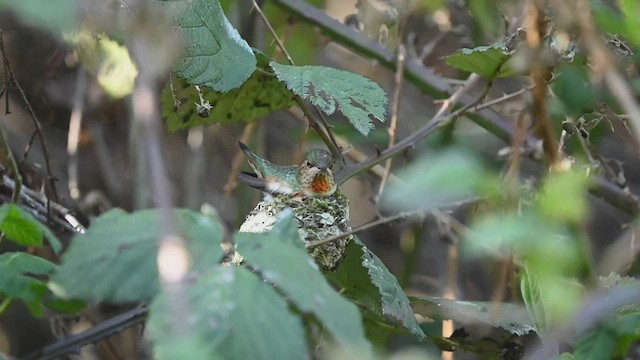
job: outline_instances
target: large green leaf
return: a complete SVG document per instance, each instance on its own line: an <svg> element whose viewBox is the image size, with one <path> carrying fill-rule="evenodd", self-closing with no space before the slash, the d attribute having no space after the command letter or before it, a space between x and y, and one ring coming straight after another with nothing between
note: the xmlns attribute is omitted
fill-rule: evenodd
<svg viewBox="0 0 640 360"><path fill-rule="evenodd" d="M161 233L161 219L158 210L143 210L128 214L120 210L112 210L95 220L86 233L75 236L69 249L63 258L63 262L54 276L51 285L55 292L63 296L102 301L124 302L150 300L159 290L159 282L156 259ZM175 210L174 215L187 239L187 247L190 252L194 270L205 269L218 263L223 254L220 244L223 234L222 227L216 219L188 210Z"/></svg>
<svg viewBox="0 0 640 360"><path fill-rule="evenodd" d="M177 357L174 338L175 334L170 316L171 312L168 300L164 295L155 300L151 308L149 324L154 346L154 351L159 359L193 358L220 359L308 359L305 331L301 319L290 310L286 300L270 285L264 282L245 268L231 266L229 267L217 267L211 272L199 278L193 283L187 285L187 297L189 304L189 309L193 314L191 334L193 338L203 340L186 349ZM193 356L194 352L207 355L203 357Z"/></svg>
<svg viewBox="0 0 640 360"><path fill-rule="evenodd" d="M278 222L270 232L258 234L254 233L238 233L235 238L238 252L249 266L259 272L264 279L280 288L301 311L312 314L322 323L337 343L346 349L358 349L365 358L372 358L371 347L365 337L361 318L357 307L342 297L331 287L308 254L298 233L296 222L290 215Z"/></svg>
<svg viewBox="0 0 640 360"><path fill-rule="evenodd" d="M177 74L193 84L209 86L217 91L225 92L238 87L256 70L256 59L251 49L246 42L233 27L225 16L218 0L171 0L167 1L155 0L173 20L185 42L185 55L179 59L175 69Z"/></svg>
<svg viewBox="0 0 640 360"><path fill-rule="evenodd" d="M0 207L0 231L2 231L8 239L20 245L27 246L42 246L43 232L37 220L17 206L13 204L5 204Z"/></svg>
<svg viewBox="0 0 640 360"><path fill-rule="evenodd" d="M485 77L491 78L497 76L509 76L513 74L511 71L501 71L502 66L507 62L511 55L507 48L502 45L494 45L492 46L480 46L472 49L466 48L461 49L446 57L446 64L460 70L476 73Z"/></svg>
<svg viewBox="0 0 640 360"><path fill-rule="evenodd" d="M286 84L289 89L299 96L310 101L325 113L331 116L337 110L346 116L354 127L361 133L366 136L374 126L371 118L384 122L388 104L388 97L384 90L376 83L360 75L345 71L322 66L290 66L271 62L270 65L275 72L277 77Z"/></svg>
<svg viewBox="0 0 640 360"><path fill-rule="evenodd" d="M347 247L345 259L335 272L329 274L330 278L341 287L341 293L361 305L381 316L393 325L406 329L413 335L421 339L425 339L425 335L418 324L409 300L395 277L378 257L369 250L355 237Z"/></svg>
<svg viewBox="0 0 640 360"><path fill-rule="evenodd" d="M500 183L496 175L485 169L479 159L471 154L453 150L423 157L410 166L400 172L399 177L405 181L393 184L385 194L384 203L395 209L402 210L411 210L420 209L429 210L440 207L475 196L485 197L499 193Z"/></svg>
<svg viewBox="0 0 640 360"><path fill-rule="evenodd" d="M285 85L274 77L256 70L251 76L240 88L224 93L214 91L208 88L201 88L201 94L199 95L195 87L184 80L175 78L172 82L173 90L168 83L162 94L162 109L170 132L202 125L209 125L214 123L249 122L262 118L276 111L289 107L292 103L293 93L287 89ZM199 112L196 104L200 104L200 96L210 104L212 108L207 111ZM264 68L268 67L268 59L262 55L258 55L259 67Z"/></svg>
<svg viewBox="0 0 640 360"><path fill-rule="evenodd" d="M506 303L476 302L452 300L443 298L429 297L410 297L411 301L414 306L415 313L434 319L441 320L450 319L461 325L468 325L481 324L493 327L501 328L519 336L525 335L531 331L535 330L533 323L529 317L526 309L518 305Z"/></svg>

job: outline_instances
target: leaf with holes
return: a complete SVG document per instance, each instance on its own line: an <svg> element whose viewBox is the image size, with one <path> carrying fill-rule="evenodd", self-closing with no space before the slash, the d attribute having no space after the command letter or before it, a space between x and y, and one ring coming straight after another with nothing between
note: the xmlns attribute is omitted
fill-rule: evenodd
<svg viewBox="0 0 640 360"><path fill-rule="evenodd" d="M162 1L155 1L176 24L178 33L185 41L185 55L180 58L175 68L176 73L193 84L209 86L217 91L224 92L241 86L256 69L256 59L251 49L235 28L228 21L218 0L176 0Z"/></svg>
<svg viewBox="0 0 640 360"><path fill-rule="evenodd" d="M329 116L333 114L338 110L347 117L351 124L361 133L366 136L374 126L371 118L384 122L388 104L388 98L386 92L377 84L368 78L350 72L322 66L290 66L271 62L271 66L279 80L283 81L291 91L302 98L308 100Z"/></svg>
<svg viewBox="0 0 640 360"><path fill-rule="evenodd" d="M287 89L285 85L276 78L257 70L241 87L225 93L215 91L205 87L201 88L201 93L203 100L209 102L212 108L206 112L198 112L196 104L201 102L200 97L195 87L182 79L174 78L171 84L166 85L162 95L162 110L167 122L168 130L175 131L202 125L210 125L214 123L249 122L262 118L276 111L290 107L292 103L293 93ZM259 68L268 68L268 60L265 56L258 54Z"/></svg>

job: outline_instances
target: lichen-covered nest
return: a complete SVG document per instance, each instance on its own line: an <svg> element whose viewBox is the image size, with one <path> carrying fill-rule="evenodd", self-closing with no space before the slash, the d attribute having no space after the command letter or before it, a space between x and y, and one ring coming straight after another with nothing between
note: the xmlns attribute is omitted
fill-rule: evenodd
<svg viewBox="0 0 640 360"><path fill-rule="evenodd" d="M291 209L298 225L299 233L305 244L325 239L351 231L349 224L349 205L348 200L340 191L336 191L331 197L309 197L301 199L294 199L283 195L275 197L266 196L248 215L240 228L240 232L249 232L258 233L270 231L285 209ZM339 264L344 256L346 246L352 238L352 234L349 236L310 248L309 253L322 270L329 271L334 270Z"/></svg>

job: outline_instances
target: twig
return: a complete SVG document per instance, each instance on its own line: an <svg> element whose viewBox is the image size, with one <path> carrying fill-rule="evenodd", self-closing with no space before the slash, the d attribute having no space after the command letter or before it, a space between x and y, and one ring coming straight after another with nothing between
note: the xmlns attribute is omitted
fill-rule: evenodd
<svg viewBox="0 0 640 360"><path fill-rule="evenodd" d="M390 123L388 131L389 137L388 147L392 147L396 141L396 137L397 123L400 104L400 98L402 90L404 75L404 66L406 54L405 48L401 43L398 48L398 63L395 78L395 86L392 99ZM381 198L388 179L391 172L392 162L391 156L386 162L383 174L380 183L377 195L375 198L378 205Z"/></svg>
<svg viewBox="0 0 640 360"><path fill-rule="evenodd" d="M42 127L24 91L18 81L14 73L5 51L3 34L0 29L0 52L2 52L2 57L4 65L12 84L16 87L21 97L33 123L43 152L47 176L45 183L50 191L47 197L47 204L48 214L50 211L50 199L52 196L54 201L58 200L57 190L55 184L56 179L51 172L51 168L48 147L43 135Z"/></svg>
<svg viewBox="0 0 640 360"><path fill-rule="evenodd" d="M252 0L253 5L253 9L255 9L258 13L269 30L274 40L291 65L295 65L293 60L286 48L284 44L280 39L275 30L272 26L263 12L260 6L256 0Z"/></svg>
<svg viewBox="0 0 640 360"><path fill-rule="evenodd" d="M303 20L312 24L328 35L335 41L357 53L377 61L381 65L394 71L397 67L396 55L378 42L329 16L321 10L305 2L297 0L270 0L276 5ZM408 59L405 63L405 79L422 91L435 98L441 99L448 98L452 91L451 85L441 77L437 75L431 70L425 67L418 61ZM514 129L511 123L497 112L490 108L486 108L476 114L474 113L468 115L470 119L496 136L506 141L512 137ZM473 101L472 97L465 95L459 98L458 104L466 104Z"/></svg>
<svg viewBox="0 0 640 360"><path fill-rule="evenodd" d="M554 129L552 120L547 110L547 79L550 72L547 65L543 60L541 55L542 49L542 42L546 32L545 16L542 8L544 5L542 1L534 0L530 0L526 5L528 9L525 22L527 42L531 51L535 54L531 64L531 75L534 82L533 93L533 103L530 109L533 121L538 134L543 140L543 148L553 169L557 168L561 161L558 151L557 141L554 136Z"/></svg>
<svg viewBox="0 0 640 360"><path fill-rule="evenodd" d="M295 95L295 101L302 109L309 120L309 125L320 135L322 139L329 148L334 158L339 159L344 165L344 160L337 144L335 137L321 111L316 107L319 115L320 121L310 112L304 100ZM267 18L256 1L257 0L252 0L254 9L256 10L266 25L277 44L291 65L296 65L288 52L283 42L282 42ZM319 125L320 122L322 126Z"/></svg>
<svg viewBox="0 0 640 360"><path fill-rule="evenodd" d="M324 239L319 240L305 244L306 248L311 248L327 243L339 240L346 237L373 227L384 224L407 218L424 214L426 212L423 210L415 210L417 211L402 212L392 216L380 218L374 221L369 222L353 228L353 229L347 232Z"/></svg>
<svg viewBox="0 0 640 360"><path fill-rule="evenodd" d="M82 121L82 116L84 105L84 100L87 84L87 77L84 68L80 67L77 74L75 90L73 97L73 106L70 117L69 126L67 148L67 153L69 157L68 170L68 185L71 198L75 200L79 199L80 193L78 179L78 155L77 151L80 140Z"/></svg>
<svg viewBox="0 0 640 360"><path fill-rule="evenodd" d="M4 126L0 126L0 140L4 149L10 164L15 180L15 187L11 196L12 202L17 203L19 200L21 190L23 185L22 178L19 168L12 150L8 141L8 138Z"/></svg>
<svg viewBox="0 0 640 360"><path fill-rule="evenodd" d="M467 104L453 113L449 111L459 102L461 97L465 94L480 80L480 76L476 74L472 74L468 79L464 86L461 87L444 102L439 110L429 122L404 139L376 155L358 164L346 168L338 174L338 183L342 183L347 179L397 154L414 145L444 125L464 114L476 104L483 99L491 86L491 82L487 83L482 94L473 101Z"/></svg>
<svg viewBox="0 0 640 360"><path fill-rule="evenodd" d="M311 112L309 108L304 101L304 100L297 96L294 96L294 101L296 102L307 118L309 127L313 128L327 146L334 157L338 159L342 158L341 153L337 145L331 139L328 134L323 131L316 118Z"/></svg>
<svg viewBox="0 0 640 360"><path fill-rule="evenodd" d="M474 107L474 110L478 111L479 110L491 107L500 103L508 101L521 95L532 89L532 87L526 87L524 88L509 94L506 94L498 98L486 101Z"/></svg>
<svg viewBox="0 0 640 360"><path fill-rule="evenodd" d="M130 327L140 324L146 320L148 313L147 307L139 307L116 316L76 335L69 336L59 341L28 354L18 359L21 360L53 360L72 353L85 345L93 343L121 332Z"/></svg>

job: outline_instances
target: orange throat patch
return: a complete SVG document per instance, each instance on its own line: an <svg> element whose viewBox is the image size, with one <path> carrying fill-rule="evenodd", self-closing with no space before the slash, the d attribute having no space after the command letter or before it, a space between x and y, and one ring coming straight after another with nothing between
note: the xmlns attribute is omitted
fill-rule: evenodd
<svg viewBox="0 0 640 360"><path fill-rule="evenodd" d="M323 173L318 173L320 174L315 175L311 183L311 189L314 193L321 194L325 194L331 191L333 186L333 182L328 175Z"/></svg>

